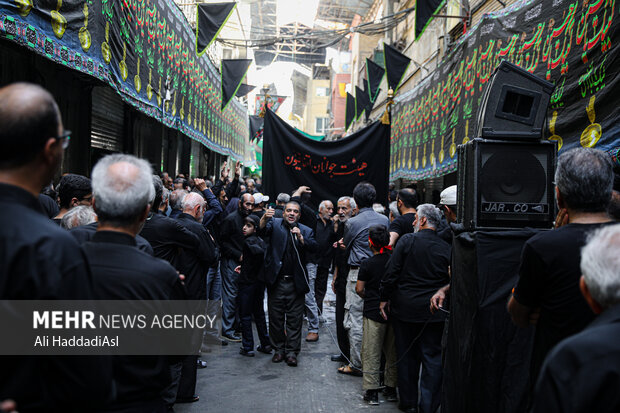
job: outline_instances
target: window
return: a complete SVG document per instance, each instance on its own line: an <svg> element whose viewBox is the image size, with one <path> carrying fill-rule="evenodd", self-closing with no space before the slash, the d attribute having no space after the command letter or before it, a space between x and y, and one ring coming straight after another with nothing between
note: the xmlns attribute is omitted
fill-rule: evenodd
<svg viewBox="0 0 620 413"><path fill-rule="evenodd" d="M329 88L325 87L317 87L316 90L316 96L322 97L329 96Z"/></svg>
<svg viewBox="0 0 620 413"><path fill-rule="evenodd" d="M327 127L328 129L329 118L325 117L317 117L316 120L315 129L315 133L317 134L324 135L326 132Z"/></svg>

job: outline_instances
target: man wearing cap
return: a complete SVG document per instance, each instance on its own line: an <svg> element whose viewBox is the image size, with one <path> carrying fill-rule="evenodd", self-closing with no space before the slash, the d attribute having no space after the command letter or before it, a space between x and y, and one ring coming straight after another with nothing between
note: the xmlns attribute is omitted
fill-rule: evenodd
<svg viewBox="0 0 620 413"><path fill-rule="evenodd" d="M252 214L256 215L259 219L264 215L265 211L264 211L266 203L269 201L270 197L259 192L253 194L254 198L254 207L252 211Z"/></svg>
<svg viewBox="0 0 620 413"><path fill-rule="evenodd" d="M443 190L440 195L440 201L439 206L443 213L443 219L437 233L440 237L450 244L452 244L453 231L449 224L456 222L457 215L456 214L456 208L457 186L453 185Z"/></svg>

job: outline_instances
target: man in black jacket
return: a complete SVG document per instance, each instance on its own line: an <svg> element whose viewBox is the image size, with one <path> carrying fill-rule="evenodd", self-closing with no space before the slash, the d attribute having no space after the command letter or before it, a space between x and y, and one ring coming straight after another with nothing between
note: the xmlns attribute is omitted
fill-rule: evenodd
<svg viewBox="0 0 620 413"><path fill-rule="evenodd" d="M417 207L417 215L413 225L415 233L403 235L397 244L384 277L381 282L380 310L384 319L388 319L388 301L389 303L389 319L392 323L396 343L398 383L401 410L418 413L418 404L420 413L434 413L439 406L442 377L441 362L441 340L445 316L443 312L430 313L428 304L432 294L449 281L450 245L437 235L436 230L441 219L440 211L433 204L423 204ZM420 399L418 400L418 384L420 365L422 363L422 374L419 386Z"/></svg>
<svg viewBox="0 0 620 413"><path fill-rule="evenodd" d="M73 237L53 223L42 211L38 198L40 190L49 183L62 163L63 153L69 142L69 132L64 130L57 104L49 93L36 84L16 83L0 89L0 182L0 217L2 256L0 263L0 300L90 300L94 298L91 273L83 252ZM0 362L0 400L13 399L21 412L91 411L105 402L112 390L111 367L108 360L95 356L2 356ZM11 340L12 331L3 331L3 340ZM3 321L10 315L2 312Z"/></svg>
<svg viewBox="0 0 620 413"><path fill-rule="evenodd" d="M302 327L305 295L309 290L308 279L306 271L307 260L306 253L315 251L317 247L313 231L305 225L298 223L301 212L301 207L297 202L289 201L285 207L283 218L272 218L276 210L270 207L260 220L260 227L266 236L270 238L265 256L264 275L268 289L269 333L272 345L276 351L271 361L276 363L284 361L286 355L286 363L290 366L297 366L297 356L301 348L301 331Z"/></svg>
<svg viewBox="0 0 620 413"><path fill-rule="evenodd" d="M135 237L148 215L151 200L154 196L151 167L148 162L129 155L114 154L102 158L93 169L94 208L100 218L96 234L82 246L92 268L96 298L102 300L153 300L154 304L162 300L182 300L186 298L185 290L175 270L169 263L146 254L137 248ZM171 381L168 357L160 355L145 356L113 356L113 365L117 396L113 402L102 407L102 411L137 411L166 412L167 408L161 394ZM159 345L154 341L153 346Z"/></svg>
<svg viewBox="0 0 620 413"><path fill-rule="evenodd" d="M221 264L222 286L222 336L227 339L234 342L240 342L241 338L235 332L235 326L237 307L238 281L238 274L234 271L236 267L240 265L244 241L242 229L244 224L244 220L251 212L254 206L254 199L252 195L248 194L244 194L240 200L237 210L228 215L223 222L221 226L220 236L222 256Z"/></svg>

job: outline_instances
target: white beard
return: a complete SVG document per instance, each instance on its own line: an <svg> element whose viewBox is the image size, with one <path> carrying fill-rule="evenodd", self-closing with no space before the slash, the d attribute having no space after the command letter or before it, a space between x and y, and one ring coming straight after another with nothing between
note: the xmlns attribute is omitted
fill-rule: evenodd
<svg viewBox="0 0 620 413"><path fill-rule="evenodd" d="M414 226L414 233L415 233L419 232L420 228L419 224L417 221Z"/></svg>

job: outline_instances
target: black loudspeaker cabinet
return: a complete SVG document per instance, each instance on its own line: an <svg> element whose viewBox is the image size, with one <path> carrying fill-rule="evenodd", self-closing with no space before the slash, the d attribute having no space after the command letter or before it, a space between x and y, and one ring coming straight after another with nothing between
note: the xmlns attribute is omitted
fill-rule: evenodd
<svg viewBox="0 0 620 413"><path fill-rule="evenodd" d="M555 199L553 182L557 158L556 141L545 141L531 142L486 140L478 138L458 147L458 179L457 211L458 221L467 230L502 228L507 229L530 227L535 228L550 228L555 218Z"/></svg>
<svg viewBox="0 0 620 413"><path fill-rule="evenodd" d="M510 140L518 140L541 139L546 118L549 101L555 85L530 73L518 66L506 61L502 61L491 78L481 100L478 116L478 129L475 136L487 139Z"/></svg>

